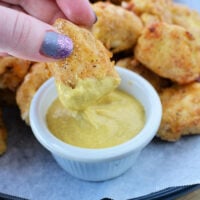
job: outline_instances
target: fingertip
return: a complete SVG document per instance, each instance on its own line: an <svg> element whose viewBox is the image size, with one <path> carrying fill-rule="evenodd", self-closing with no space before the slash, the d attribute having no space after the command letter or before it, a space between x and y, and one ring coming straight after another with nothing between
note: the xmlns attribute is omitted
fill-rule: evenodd
<svg viewBox="0 0 200 200"><path fill-rule="evenodd" d="M69 20L78 25L87 26L85 27L90 27L97 21L97 17L91 6L90 2L87 0L73 0L75 1L67 0L63 1L61 0L57 0L57 2L59 6L62 11L66 16Z"/></svg>

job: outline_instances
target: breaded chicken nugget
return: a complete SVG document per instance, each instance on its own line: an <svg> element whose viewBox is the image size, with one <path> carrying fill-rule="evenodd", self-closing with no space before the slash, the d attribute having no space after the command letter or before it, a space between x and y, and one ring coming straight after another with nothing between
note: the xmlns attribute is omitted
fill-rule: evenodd
<svg viewBox="0 0 200 200"><path fill-rule="evenodd" d="M195 11L190 9L187 7L183 5L174 3L172 7L171 6L172 17L173 23L179 25L183 27L191 33L195 38L198 45L200 46L200 15L199 13Z"/></svg>
<svg viewBox="0 0 200 200"><path fill-rule="evenodd" d="M182 27L175 25L168 24L164 23L158 23L146 28L141 36L138 40L135 50L135 57L143 64L151 70L162 77L170 79L180 84L185 84L191 82L195 80L199 77L200 69L200 52L195 39L191 34Z"/></svg>
<svg viewBox="0 0 200 200"><path fill-rule="evenodd" d="M21 114L21 118L28 124L29 124L29 110L31 101L34 95L41 85L47 80L51 77L51 75L50 71L45 63L36 63L31 67L30 71L25 77L22 83L18 89L17 88L16 97L17 104L20 110Z"/></svg>
<svg viewBox="0 0 200 200"><path fill-rule="evenodd" d="M132 0L127 3L122 3L122 7L123 7L134 12L135 13L139 16L143 16L141 15L146 14L153 16L161 22L172 23L171 11L170 9L172 5L172 1L170 0Z"/></svg>
<svg viewBox="0 0 200 200"><path fill-rule="evenodd" d="M52 63L47 63L52 72L52 74L55 78L58 91L59 97L62 103L67 109L75 112L81 110L99 100L100 98L116 88L119 85L120 79L117 73L114 68L114 63L110 61L111 54L103 45L103 44L94 37L89 30L79 27L75 25L70 22L63 19L57 19L54 25L60 33L67 35L72 39L74 46L73 52L68 58Z"/></svg>
<svg viewBox="0 0 200 200"><path fill-rule="evenodd" d="M2 115L2 111L0 108L0 155L1 155L5 152L7 147L6 146L7 131L5 126L3 122Z"/></svg>
<svg viewBox="0 0 200 200"><path fill-rule="evenodd" d="M196 134L200 133L200 82L195 82L190 84L182 86L174 86L170 88L164 90L160 95L161 100L163 108L163 114L161 123L160 127L158 131L158 135L161 139L169 141L175 141L179 139L183 135Z"/></svg>
<svg viewBox="0 0 200 200"><path fill-rule="evenodd" d="M153 24L160 22L160 20L158 16L147 13L142 13L140 17L145 27L147 27Z"/></svg>
<svg viewBox="0 0 200 200"><path fill-rule="evenodd" d="M132 49L136 43L137 40L142 31L143 27L142 23L138 16L137 16L133 13L126 10L119 6L114 5L110 3L107 3L99 2L92 5L92 6L98 18L98 21L93 25L92 30L93 35L103 43L105 47L114 53L120 52L125 50Z"/></svg>
<svg viewBox="0 0 200 200"><path fill-rule="evenodd" d="M20 84L22 82L24 77L28 71L31 63L32 62L24 60L9 56L5 57L1 57L0 60L0 88L3 89L7 88L13 91L16 91L16 89Z"/></svg>
<svg viewBox="0 0 200 200"><path fill-rule="evenodd" d="M159 76L147 68L143 65L137 60L133 57L127 57L129 58L125 58L120 60L115 64L118 66L124 67L133 71L144 77L146 80L150 82L155 89L159 92L164 88L170 86L171 82L167 79L165 79Z"/></svg>

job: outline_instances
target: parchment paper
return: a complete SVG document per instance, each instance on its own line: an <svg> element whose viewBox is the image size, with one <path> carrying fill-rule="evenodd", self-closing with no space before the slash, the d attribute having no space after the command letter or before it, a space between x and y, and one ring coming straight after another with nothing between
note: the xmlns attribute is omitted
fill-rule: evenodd
<svg viewBox="0 0 200 200"><path fill-rule="evenodd" d="M53 159L50 153L43 148L35 139L30 128L20 119L19 112L16 108L4 108L4 115L8 129L8 149L6 154L0 157L0 192L31 199L44 200L61 200L65 199L74 200L93 200L100 199L107 197L117 200L121 200L128 199L140 196L166 188L170 187L197 184L200 183L200 136L193 136L185 137L175 143L169 143L154 139L144 150L134 166L122 176L112 180L97 183L81 181L71 176L62 170ZM191 7L200 11L200 4L198 0L183 1L181 2L188 2Z"/></svg>
<svg viewBox="0 0 200 200"><path fill-rule="evenodd" d="M13 108L5 108L4 113L9 132L8 145L8 150L6 154L0 158L0 192L31 199L44 200L60 200L64 199L75 200L98 200L107 197L117 200L129 199L135 197L151 193L169 187L195 184L200 183L200 136L185 137L176 143L169 143L154 139L144 150L135 165L123 175L115 179L97 183L81 181L69 175L59 167L52 157L50 153L43 148L35 139L30 128L21 121L18 110Z"/></svg>

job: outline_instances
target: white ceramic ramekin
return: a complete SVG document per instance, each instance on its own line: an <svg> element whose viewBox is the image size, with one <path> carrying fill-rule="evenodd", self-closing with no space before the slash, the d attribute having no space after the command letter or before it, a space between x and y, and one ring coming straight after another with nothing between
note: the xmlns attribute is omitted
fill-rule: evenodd
<svg viewBox="0 0 200 200"><path fill-rule="evenodd" d="M119 176L131 167L135 162L142 149L150 142L155 135L159 127L162 113L162 109L159 97L154 89L145 79L129 70L120 67L116 67L121 79L120 89L132 95L141 102L145 109L146 121L145 126L137 136L126 142L117 146L101 149L80 148L65 143L55 137L48 129L46 122L46 111L57 96L57 93L53 77L50 79L41 86L33 98L30 109L30 122L33 133L37 139L44 147L50 151L59 165L70 174L80 179L92 181L101 181L113 178Z"/></svg>

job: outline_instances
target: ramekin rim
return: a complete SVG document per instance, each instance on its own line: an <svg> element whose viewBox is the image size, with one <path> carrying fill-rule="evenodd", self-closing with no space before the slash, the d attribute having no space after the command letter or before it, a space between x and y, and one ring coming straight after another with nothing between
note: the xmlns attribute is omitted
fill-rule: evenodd
<svg viewBox="0 0 200 200"><path fill-rule="evenodd" d="M50 87L54 83L54 79L53 77L46 81L39 89L34 96L31 103L30 110L30 123L33 133L39 142L47 149L52 153L71 160L77 160L87 162L95 162L101 160L107 160L123 156L130 153L135 150L141 150L145 146L152 140L156 133L159 127L161 119L162 113L162 108L159 96L153 87L149 82L139 75L132 71L123 68L119 66L115 66L119 73L125 71L132 74L135 80L140 81L148 89L146 92L148 91L150 102L151 100L152 111L143 128L137 136L126 142L119 145L107 148L101 149L95 149L83 148L70 145L65 143L58 139L49 131L47 127L42 125L42 124L37 117L36 118L38 109L37 109L39 99L42 97L46 89ZM148 131L150 133L147 135Z"/></svg>

